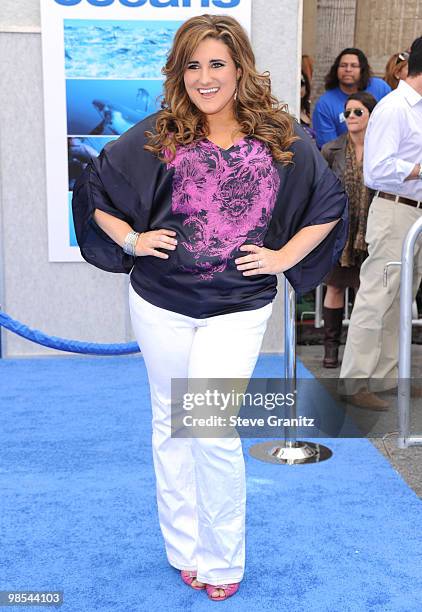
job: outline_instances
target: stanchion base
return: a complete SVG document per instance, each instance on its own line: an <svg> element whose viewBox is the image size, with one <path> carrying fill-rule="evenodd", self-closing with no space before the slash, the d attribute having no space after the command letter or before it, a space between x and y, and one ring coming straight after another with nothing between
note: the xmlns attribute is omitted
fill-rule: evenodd
<svg viewBox="0 0 422 612"><path fill-rule="evenodd" d="M269 463L290 465L297 464L315 463L329 459L333 453L328 447L311 442L296 441L292 443L284 441L271 441L263 443L256 444L249 448L249 454L255 458Z"/></svg>

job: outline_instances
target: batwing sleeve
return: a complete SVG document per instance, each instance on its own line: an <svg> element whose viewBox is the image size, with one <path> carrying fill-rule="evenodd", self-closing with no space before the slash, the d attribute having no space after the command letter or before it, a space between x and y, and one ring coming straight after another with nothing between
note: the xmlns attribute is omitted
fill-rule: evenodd
<svg viewBox="0 0 422 612"><path fill-rule="evenodd" d="M123 175L112 165L104 149L99 157L91 160L76 182L73 190L72 207L75 232L81 254L86 261L99 268L106 271L120 273L129 273L134 265L134 257L125 254L122 248L109 237L96 223L93 216L95 209L101 210L127 222L133 228L140 205L139 196Z"/></svg>
<svg viewBox="0 0 422 612"><path fill-rule="evenodd" d="M335 220L339 221L324 240L297 264L284 273L297 293L305 293L318 286L337 262L345 245L348 231L348 204L347 197L340 182L320 153L301 128L297 125L296 134L300 138L291 146L294 153L293 163L282 176L279 195L278 219L275 220L274 230L277 234L277 240L273 242L278 249L284 245L304 227L328 223Z"/></svg>

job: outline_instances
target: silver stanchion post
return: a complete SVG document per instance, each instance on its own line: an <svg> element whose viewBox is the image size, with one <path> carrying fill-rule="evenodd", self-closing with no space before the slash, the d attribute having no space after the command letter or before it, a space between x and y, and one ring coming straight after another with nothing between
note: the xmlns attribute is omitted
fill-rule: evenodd
<svg viewBox="0 0 422 612"><path fill-rule="evenodd" d="M422 231L422 217L411 226L403 245L402 250L400 298L399 355L398 406L399 435L398 440L398 448L404 449L411 445L422 445L422 434L410 435L410 408L411 386L411 352L412 330L412 292L415 242Z"/></svg>
<svg viewBox="0 0 422 612"><path fill-rule="evenodd" d="M292 426L285 429L285 441L272 441L253 445L249 450L250 455L262 461L284 465L302 464L319 462L327 459L332 456L332 451L325 446L311 442L296 441L296 427ZM284 325L285 329L284 352L284 374L288 391L296 392L296 305L295 292L285 277L284 282ZM296 418L296 408L295 402L291 408L291 419Z"/></svg>
<svg viewBox="0 0 422 612"><path fill-rule="evenodd" d="M322 309L323 301L323 285L321 284L316 287L315 292L315 314L314 327L317 329L321 328L323 325Z"/></svg>

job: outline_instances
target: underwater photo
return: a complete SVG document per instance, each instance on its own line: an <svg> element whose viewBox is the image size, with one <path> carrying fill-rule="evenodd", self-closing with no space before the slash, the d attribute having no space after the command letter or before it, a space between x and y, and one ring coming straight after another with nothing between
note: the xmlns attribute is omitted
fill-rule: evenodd
<svg viewBox="0 0 422 612"><path fill-rule="evenodd" d="M66 79L67 120L67 132L69 136L78 135L119 135L161 107L159 97L162 91L162 80L132 80L86 79Z"/></svg>
<svg viewBox="0 0 422 612"><path fill-rule="evenodd" d="M174 34L181 23L180 21L99 20L73 20L64 20L65 64L65 73L67 78L107 78L118 79L161 78L161 70L165 63L167 54L171 46Z"/></svg>

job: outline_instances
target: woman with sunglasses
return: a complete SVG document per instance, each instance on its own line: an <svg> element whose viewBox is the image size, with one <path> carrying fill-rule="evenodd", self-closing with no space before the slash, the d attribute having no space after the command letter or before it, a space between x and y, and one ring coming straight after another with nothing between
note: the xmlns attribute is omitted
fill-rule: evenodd
<svg viewBox="0 0 422 612"><path fill-rule="evenodd" d="M408 72L408 63L409 53L406 51L400 53L396 53L391 56L386 65L383 80L389 84L392 90L396 89L400 80L404 80L407 76Z"/></svg>
<svg viewBox="0 0 422 612"><path fill-rule="evenodd" d="M367 254L365 235L368 210L373 194L363 183L363 167L364 139L369 117L377 102L373 96L366 92L357 92L350 95L345 105L344 115L347 126L347 133L324 145L321 152L334 172L341 180L349 197L349 229L347 242L340 259L325 280L326 288L323 311L324 325L324 353L323 364L325 368L338 368L338 352L342 327L344 303L344 292L347 287L358 288L360 267Z"/></svg>

